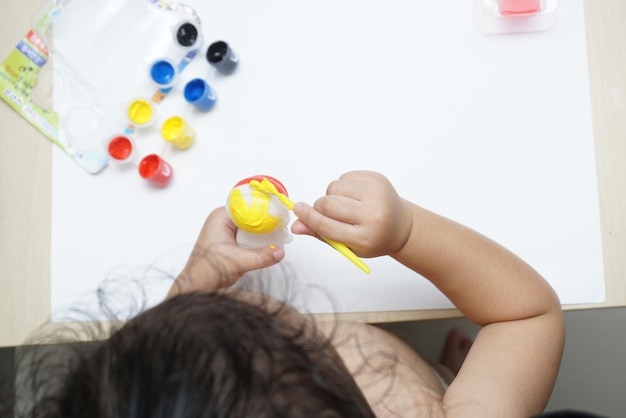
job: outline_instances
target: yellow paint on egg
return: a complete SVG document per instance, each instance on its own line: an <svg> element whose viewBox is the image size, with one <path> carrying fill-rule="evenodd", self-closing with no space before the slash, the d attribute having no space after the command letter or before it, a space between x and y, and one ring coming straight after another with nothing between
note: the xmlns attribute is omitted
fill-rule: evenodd
<svg viewBox="0 0 626 418"><path fill-rule="evenodd" d="M269 213L270 197L266 194L253 189L250 190L251 203L249 203L242 194L240 189L235 188L231 191L228 201L229 210L234 223L241 229L248 232L261 234L274 231L282 226L280 218Z"/></svg>

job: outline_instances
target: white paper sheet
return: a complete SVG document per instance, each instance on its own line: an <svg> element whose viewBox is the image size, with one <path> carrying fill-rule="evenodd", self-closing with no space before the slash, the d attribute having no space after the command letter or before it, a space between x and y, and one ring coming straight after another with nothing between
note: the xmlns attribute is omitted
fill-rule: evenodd
<svg viewBox="0 0 626 418"><path fill-rule="evenodd" d="M473 2L465 0L424 2L367 0L318 1L252 0L208 2L189 0L202 19L206 43L221 39L229 43L241 59L238 70L228 77L216 74L200 56L183 74L185 79L204 75L218 93L218 105L208 114L199 114L182 101L182 87L177 85L159 110L160 115L182 113L197 131L197 141L188 151L174 151L161 143L155 148L175 167L172 183L164 190L152 188L132 170L110 167L98 176L90 176L57 149L53 158L52 265L52 312L87 297L104 278L151 278L179 272L209 210L223 204L234 182L254 174L272 175L284 183L293 199L311 202L324 193L327 184L345 171L360 169L378 170L388 176L401 195L427 208L477 229L520 255L549 280L565 304L603 302L604 284L582 0L560 2L557 25L549 31L514 35L482 35L473 25ZM309 311L389 311L451 307L450 302L427 281L389 259L368 260L373 272L367 276L335 251L310 237L296 237L287 247L286 263L297 273L297 283L317 285L326 292L311 294L307 302ZM163 296L164 285L150 285L153 303ZM328 307L329 294L335 305Z"/></svg>

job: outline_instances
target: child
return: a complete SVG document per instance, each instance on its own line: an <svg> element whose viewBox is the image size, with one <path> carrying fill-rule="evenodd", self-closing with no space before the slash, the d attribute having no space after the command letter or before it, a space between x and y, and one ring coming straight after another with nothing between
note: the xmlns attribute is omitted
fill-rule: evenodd
<svg viewBox="0 0 626 418"><path fill-rule="evenodd" d="M541 413L549 398L560 363L564 339L564 324L559 300L550 286L537 272L507 250L475 232L401 198L383 174L361 171L343 174L312 207L299 202L293 211L298 218L291 227L292 233L326 237L346 244L360 257L389 256L428 279L444 293L465 316L482 327L472 345L464 343L466 358L446 390L429 364L396 337L366 324L339 321L315 322L283 304L257 293L229 290L244 273L279 263L285 255L282 248L241 249L235 239L237 229L221 207L209 214L189 260L172 287L166 301L132 319L110 337L74 357L60 387L37 405L38 416L145 417L358 417L365 416L434 417L528 417Z"/></svg>

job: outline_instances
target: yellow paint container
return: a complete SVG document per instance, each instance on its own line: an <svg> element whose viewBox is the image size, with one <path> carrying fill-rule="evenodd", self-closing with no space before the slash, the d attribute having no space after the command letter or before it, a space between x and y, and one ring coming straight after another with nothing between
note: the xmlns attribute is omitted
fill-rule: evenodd
<svg viewBox="0 0 626 418"><path fill-rule="evenodd" d="M154 119L155 114L155 110L153 104L149 101L145 99L134 99L130 104L128 108L127 114L129 119L134 125L139 126L146 126L150 124Z"/></svg>
<svg viewBox="0 0 626 418"><path fill-rule="evenodd" d="M174 116L167 119L163 124L161 130L161 134L164 140L171 143L177 148L182 149L186 149L190 147L195 138L195 132L187 122L182 118L178 116Z"/></svg>

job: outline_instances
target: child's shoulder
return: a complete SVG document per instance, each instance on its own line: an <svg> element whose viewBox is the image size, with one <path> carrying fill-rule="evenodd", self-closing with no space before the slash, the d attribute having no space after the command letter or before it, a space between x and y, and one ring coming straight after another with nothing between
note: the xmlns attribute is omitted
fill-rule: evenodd
<svg viewBox="0 0 626 418"><path fill-rule="evenodd" d="M428 417L435 416L443 416L442 401L444 391L429 363L421 357L405 343L393 334L369 324L349 321L318 322L318 327L331 341L378 416L390 415L407 417L414 416Z"/></svg>

